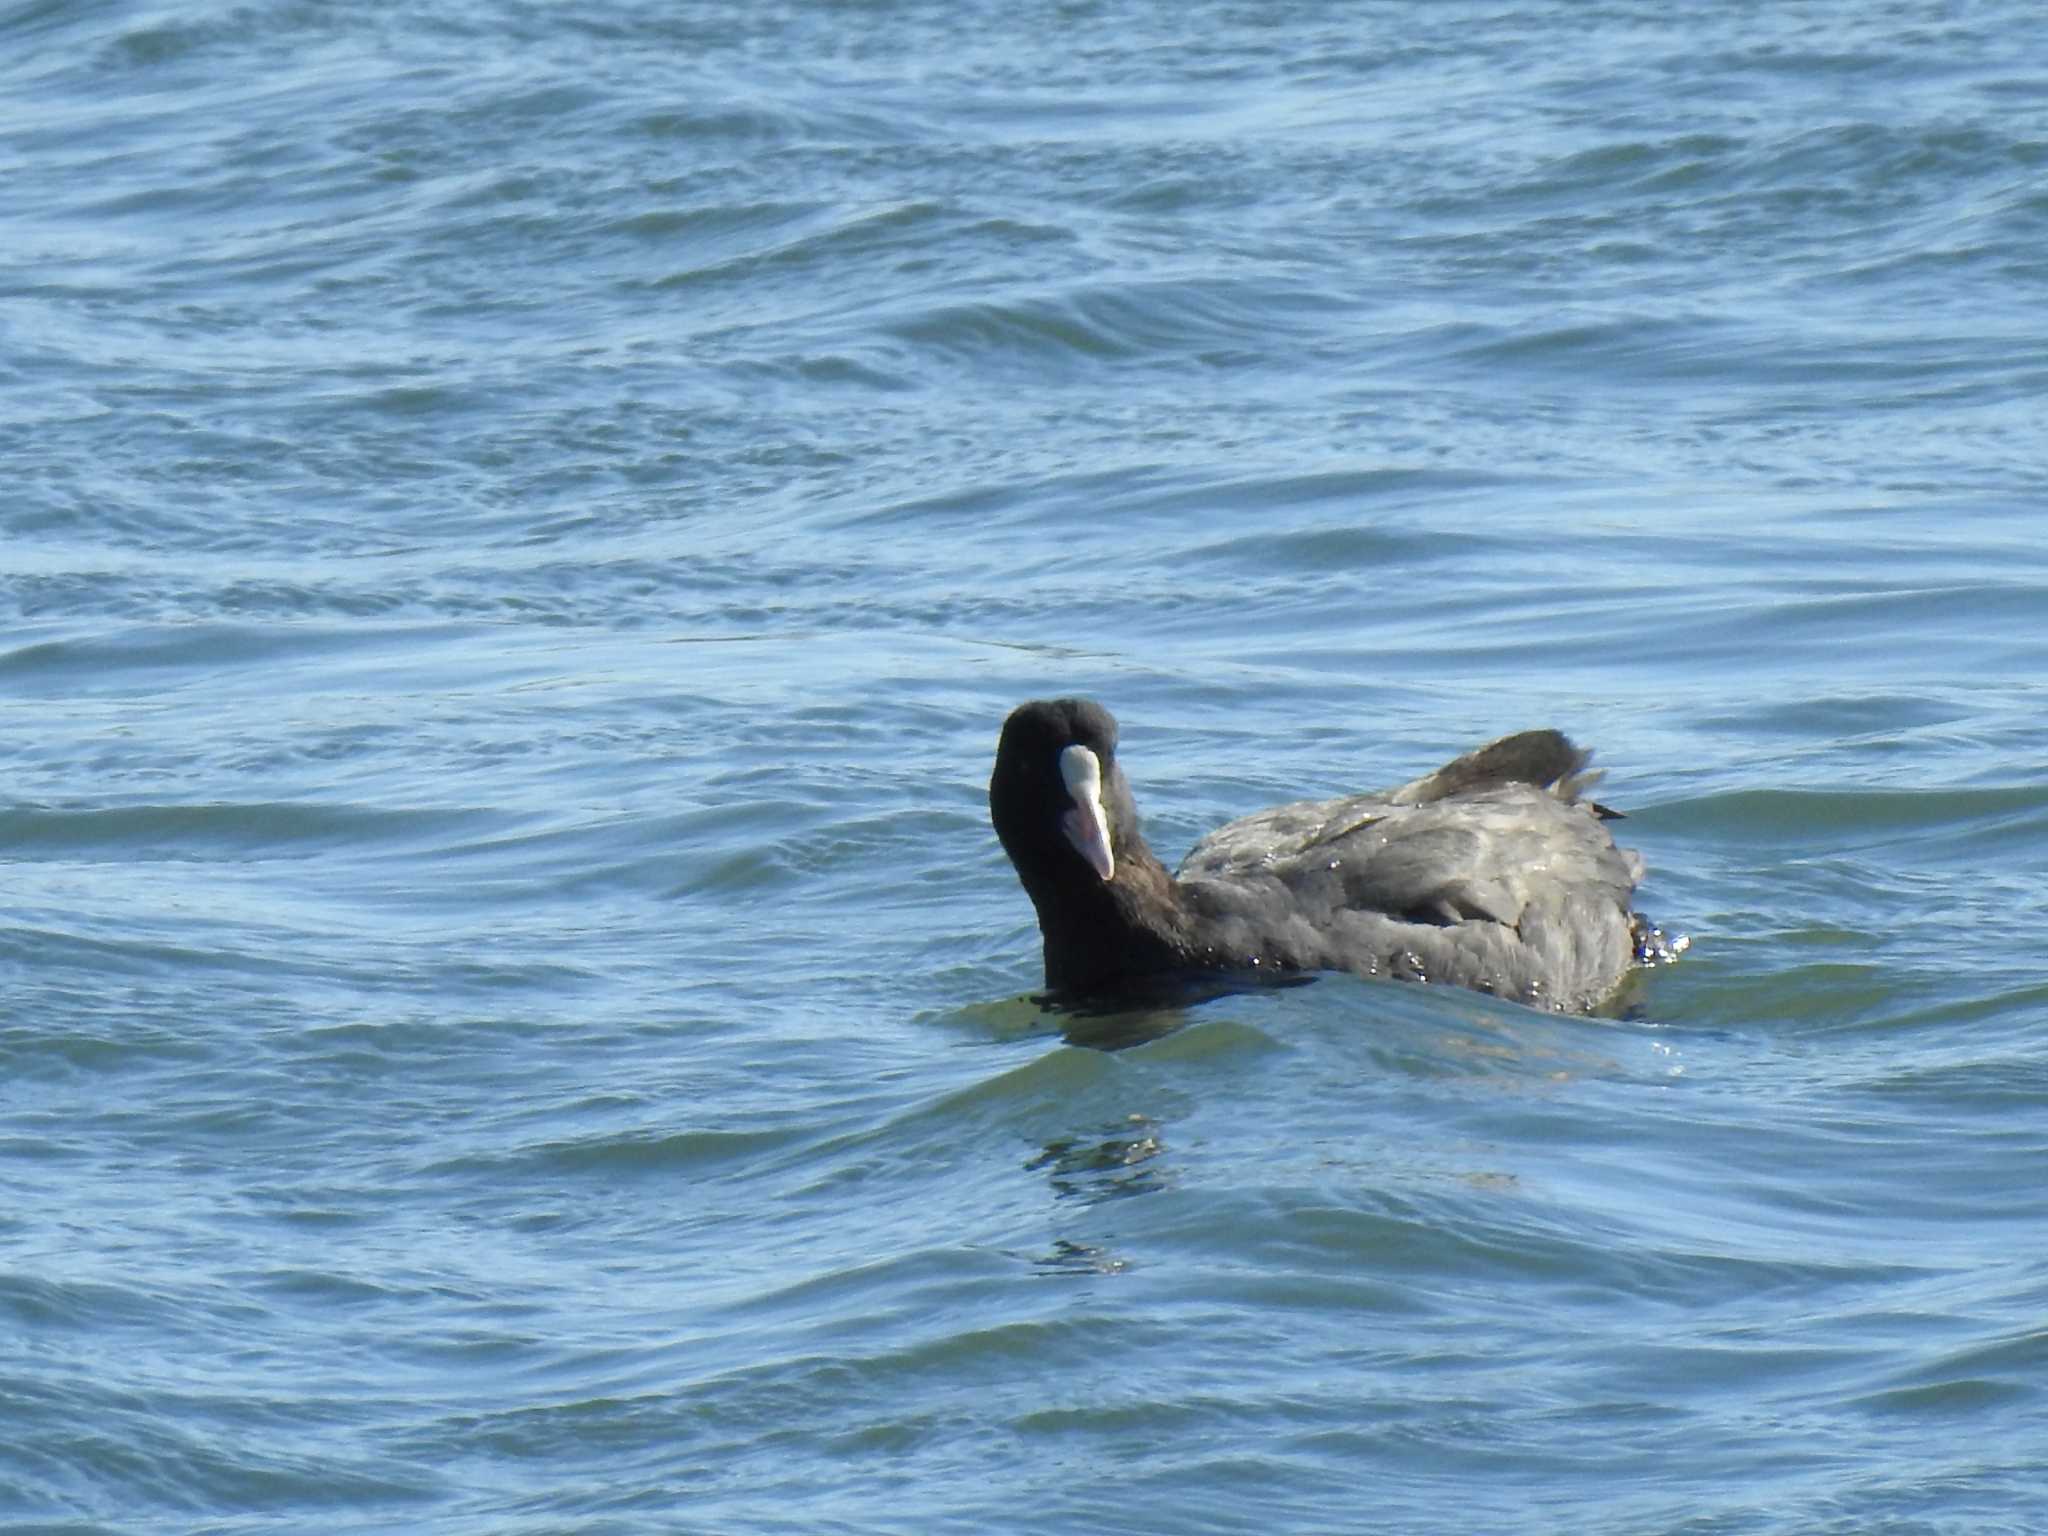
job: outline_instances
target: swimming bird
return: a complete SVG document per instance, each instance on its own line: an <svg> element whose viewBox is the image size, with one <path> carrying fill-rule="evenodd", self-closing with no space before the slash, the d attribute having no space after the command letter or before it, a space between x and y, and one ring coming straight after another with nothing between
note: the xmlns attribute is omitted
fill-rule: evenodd
<svg viewBox="0 0 2048 1536"><path fill-rule="evenodd" d="M1644 868L1638 853L1615 846L1606 823L1616 815L1588 799L1590 755L1553 729L1504 736L1420 778L1387 791L1287 804L1228 823L1200 840L1171 875L1144 842L1132 793L1117 756L1118 726L1110 712L1092 699L1065 698L1021 704L1003 725L990 784L991 821L1039 917L1047 987L1068 998L1108 993L1195 973L1246 972L1268 977L1325 970L1458 985L1559 1012L1590 1012L1610 1000L1631 967L1677 950L1630 907Z"/></svg>

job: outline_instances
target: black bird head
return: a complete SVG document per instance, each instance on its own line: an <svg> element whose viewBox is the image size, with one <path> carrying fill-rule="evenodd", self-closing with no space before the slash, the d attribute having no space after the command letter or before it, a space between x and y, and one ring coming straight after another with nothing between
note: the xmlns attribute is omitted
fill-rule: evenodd
<svg viewBox="0 0 2048 1536"><path fill-rule="evenodd" d="M999 837L1034 901L1051 888L1112 881L1122 852L1138 844L1136 807L1115 757L1118 726L1107 710L1089 699L1062 699L1027 703L1013 711L1003 727L990 786L991 817Z"/></svg>

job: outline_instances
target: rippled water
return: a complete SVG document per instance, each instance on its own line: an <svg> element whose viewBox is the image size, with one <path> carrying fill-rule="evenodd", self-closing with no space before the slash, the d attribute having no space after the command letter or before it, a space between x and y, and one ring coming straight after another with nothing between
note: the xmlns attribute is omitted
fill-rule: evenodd
<svg viewBox="0 0 2048 1536"><path fill-rule="evenodd" d="M0 4L0 874L0 1520L21 1531L1157 1531L2020 1532L2037 1528L2048 1461L2048 1046L2043 401L2048 398L2048 26L2021 4L1604 5L424 4ZM1550 1017L1462 994L1340 978L1153 1015L1074 1019L1038 1008L1036 929L985 821L987 760L1009 706L1054 691L1103 697L1161 853L1274 800L1399 782L1500 731L1553 723L1598 746L1656 917L1696 942L1620 1022Z"/></svg>

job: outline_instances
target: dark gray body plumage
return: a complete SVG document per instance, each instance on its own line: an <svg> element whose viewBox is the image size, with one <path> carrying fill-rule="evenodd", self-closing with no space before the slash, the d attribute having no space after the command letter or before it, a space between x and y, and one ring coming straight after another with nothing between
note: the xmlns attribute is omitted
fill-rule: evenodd
<svg viewBox="0 0 2048 1536"><path fill-rule="evenodd" d="M1281 806L1228 824L1199 841L1174 874L1183 901L1205 917L1204 929L1221 952L1243 947L1263 963L1453 983L1537 1005L1587 1012L1608 997L1633 962L1635 947L1629 901L1642 872L1639 856L1616 847L1598 810L1578 797L1586 758L1557 733L1545 731L1505 738L1421 781L1391 791ZM1502 773L1537 775L1534 780L1501 778ZM1492 753L1491 771L1473 771Z"/></svg>

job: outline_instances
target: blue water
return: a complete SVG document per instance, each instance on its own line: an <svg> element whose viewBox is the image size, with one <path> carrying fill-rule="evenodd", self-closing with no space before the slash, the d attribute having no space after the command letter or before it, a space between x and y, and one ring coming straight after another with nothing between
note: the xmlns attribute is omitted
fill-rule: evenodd
<svg viewBox="0 0 2048 1536"><path fill-rule="evenodd" d="M1027 1532L2034 1533L2048 1482L2048 694L2048 21L2024 3L1167 5L1162 3L0 4L0 1525L23 1532ZM1695 942L1621 1020L1557 1018L1454 992L1341 978L1164 1013L1083 1020L1039 1008L1036 928L985 820L988 759L1008 708L1050 692L1102 697L1160 853L1275 800L1394 784L1505 730L1557 724L1597 749L1654 917Z"/></svg>

